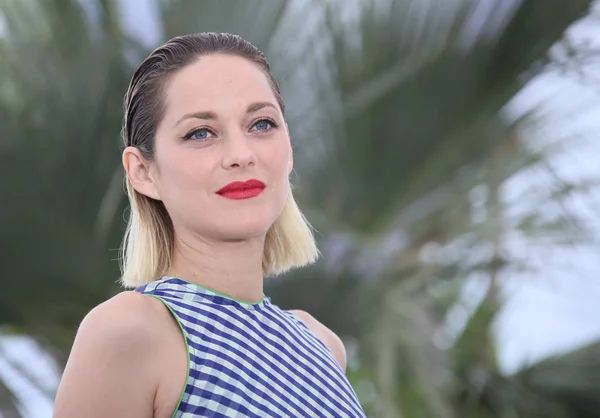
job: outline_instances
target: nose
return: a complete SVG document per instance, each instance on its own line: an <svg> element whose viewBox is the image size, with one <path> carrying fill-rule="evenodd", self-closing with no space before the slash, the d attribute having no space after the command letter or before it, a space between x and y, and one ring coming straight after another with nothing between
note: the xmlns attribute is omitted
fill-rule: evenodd
<svg viewBox="0 0 600 418"><path fill-rule="evenodd" d="M251 143L251 139L246 137L243 133L238 132L225 139L224 144L225 149L222 164L224 169L243 168L254 166L256 163L256 156Z"/></svg>

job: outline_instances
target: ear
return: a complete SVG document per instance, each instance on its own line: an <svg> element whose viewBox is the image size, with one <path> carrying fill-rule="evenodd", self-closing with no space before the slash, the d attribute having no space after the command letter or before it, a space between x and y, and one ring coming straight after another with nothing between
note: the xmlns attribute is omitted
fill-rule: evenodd
<svg viewBox="0 0 600 418"><path fill-rule="evenodd" d="M136 191L146 196L156 200L160 200L160 195L156 186L155 176L151 169L151 163L145 160L138 149L130 146L125 149L122 156L122 162L130 183Z"/></svg>
<svg viewBox="0 0 600 418"><path fill-rule="evenodd" d="M290 175L292 170L293 170L293 149L291 145L291 141L289 132L289 128L287 123L285 123L286 129L288 136L289 155L288 164L288 176Z"/></svg>

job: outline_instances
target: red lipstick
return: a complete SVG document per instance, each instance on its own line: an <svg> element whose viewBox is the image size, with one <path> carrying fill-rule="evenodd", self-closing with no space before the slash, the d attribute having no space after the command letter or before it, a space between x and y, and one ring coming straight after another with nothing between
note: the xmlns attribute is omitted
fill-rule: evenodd
<svg viewBox="0 0 600 418"><path fill-rule="evenodd" d="M237 181L228 184L216 192L219 195L229 199L235 200L239 200L252 198L257 196L263 192L266 187L264 183L255 179L251 179L244 182Z"/></svg>

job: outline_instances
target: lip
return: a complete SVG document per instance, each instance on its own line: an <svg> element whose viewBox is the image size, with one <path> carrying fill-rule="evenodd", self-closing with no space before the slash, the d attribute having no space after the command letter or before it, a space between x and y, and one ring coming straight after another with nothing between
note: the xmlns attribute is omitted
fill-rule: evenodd
<svg viewBox="0 0 600 418"><path fill-rule="evenodd" d="M216 192L219 195L228 199L237 200L247 199L255 197L261 194L267 186L259 180L253 179L245 181L237 181L228 184Z"/></svg>

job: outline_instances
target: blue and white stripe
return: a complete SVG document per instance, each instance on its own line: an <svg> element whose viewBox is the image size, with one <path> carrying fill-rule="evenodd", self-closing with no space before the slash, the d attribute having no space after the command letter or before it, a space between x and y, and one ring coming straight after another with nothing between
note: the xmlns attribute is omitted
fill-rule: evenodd
<svg viewBox="0 0 600 418"><path fill-rule="evenodd" d="M250 304L234 300L207 289L174 277L164 277L136 290L160 299L171 311L179 323L185 336L189 357L188 379L180 402L172 417L180 418L203 417L265 417L337 417L365 417L354 391L335 359L323 343L300 321L292 314L278 308L266 296L260 303Z"/></svg>

